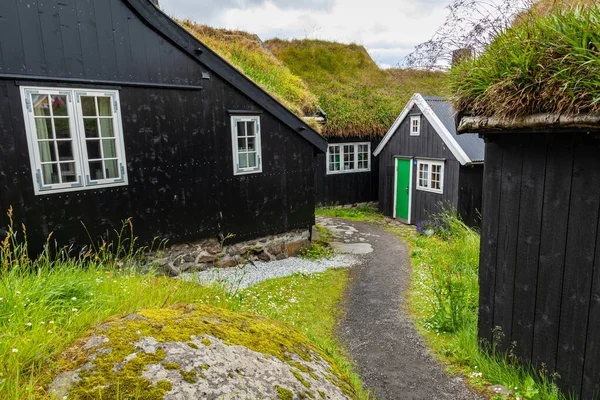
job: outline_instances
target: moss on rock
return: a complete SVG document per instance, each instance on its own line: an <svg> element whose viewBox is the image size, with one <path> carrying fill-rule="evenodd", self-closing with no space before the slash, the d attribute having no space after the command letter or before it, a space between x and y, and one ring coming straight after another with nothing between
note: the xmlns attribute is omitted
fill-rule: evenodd
<svg viewBox="0 0 600 400"><path fill-rule="evenodd" d="M281 375L280 390L270 386L273 393L262 393L267 384L248 388L257 392L248 394L260 397L288 396L287 391L295 398L314 397L305 390L316 384L330 398L356 398L348 378L329 356L325 354L301 333L285 324L248 313L238 313L205 305L195 305L156 310L144 310L135 315L101 325L92 335L80 341L58 359L59 370L53 376L63 373L75 373L78 379L73 380L67 388L56 388L55 381L49 388L49 393L56 395L68 393L69 399L133 398L160 399L174 397L183 385L210 385L211 379L225 379L230 388L247 388L263 374L277 374ZM100 335L104 337L103 341L91 340ZM245 356L247 365L239 364ZM232 346L237 350L226 350ZM222 357L215 360L209 357Z"/></svg>

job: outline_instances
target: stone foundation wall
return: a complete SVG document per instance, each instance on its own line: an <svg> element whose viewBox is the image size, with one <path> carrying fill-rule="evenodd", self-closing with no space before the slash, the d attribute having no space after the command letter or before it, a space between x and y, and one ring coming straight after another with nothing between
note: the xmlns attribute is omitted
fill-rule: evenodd
<svg viewBox="0 0 600 400"><path fill-rule="evenodd" d="M173 245L159 252L149 253L146 258L147 263L156 266L167 275L176 276L185 272L196 272L215 267L226 268L244 264L248 261L253 261L257 260L266 261L280 260L289 257L296 256L304 249L310 247L311 234L309 230L297 230L230 245L225 240L223 247L216 238L205 239L194 243Z"/></svg>

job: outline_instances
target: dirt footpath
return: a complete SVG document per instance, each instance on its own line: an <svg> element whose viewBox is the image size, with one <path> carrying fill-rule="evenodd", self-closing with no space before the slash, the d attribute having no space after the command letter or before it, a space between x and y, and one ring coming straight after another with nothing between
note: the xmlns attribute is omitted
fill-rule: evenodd
<svg viewBox="0 0 600 400"><path fill-rule="evenodd" d="M411 267L407 246L392 233L369 224L336 219L319 217L317 222L336 233L340 239L334 246L340 250L358 254L364 261L351 269L351 279L346 298L347 311L345 319L339 326L339 335L346 348L359 367L359 372L366 386L376 394L377 400L439 399L468 400L485 398L469 389L461 376L449 376L437 361L433 359L403 307L403 297L410 283Z"/></svg>

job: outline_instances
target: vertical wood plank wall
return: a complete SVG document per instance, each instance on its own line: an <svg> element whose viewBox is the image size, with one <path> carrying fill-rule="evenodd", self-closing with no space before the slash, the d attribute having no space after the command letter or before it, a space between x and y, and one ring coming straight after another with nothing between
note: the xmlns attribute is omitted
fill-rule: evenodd
<svg viewBox="0 0 600 400"><path fill-rule="evenodd" d="M378 159L372 156L372 153L379 143L379 139L371 141L371 171L351 173L327 174L327 165L326 154L318 154L315 169L316 204L335 205L353 204L365 202L374 202L378 200L379 190L379 166ZM342 139L332 138L327 139L331 143L345 143L368 142L369 140L362 139L358 137L351 137Z"/></svg>
<svg viewBox="0 0 600 400"><path fill-rule="evenodd" d="M514 351L524 362L530 362L538 369L544 364L550 373L557 372L561 375L559 383L563 390L583 399L591 399L600 394L600 217L600 134L572 133L487 135L481 246L479 333L481 339L488 343L499 338L497 344L506 349L516 344ZM502 332L493 336L493 330Z"/></svg>
<svg viewBox="0 0 600 400"><path fill-rule="evenodd" d="M189 241L204 237L232 233L237 241L301 228L308 229L314 222L314 147L297 133L141 21L122 0L50 0L42 2L3 0L0 12L0 37L12 39L0 41L0 73L107 81L105 86L30 81L0 80L0 227L7 225L5 207L14 206L16 224L26 223L33 249L39 249L51 231L59 244L90 244L84 225L94 238L120 226L122 220L132 216L136 235L145 243L156 237L169 239L171 243ZM128 186L35 196L18 85L95 88L102 87L119 88L129 182ZM261 119L263 173L233 176L230 115L228 110L249 110L259 114ZM111 80L202 86L203 90L188 90L110 85ZM207 71L211 79L202 79Z"/></svg>

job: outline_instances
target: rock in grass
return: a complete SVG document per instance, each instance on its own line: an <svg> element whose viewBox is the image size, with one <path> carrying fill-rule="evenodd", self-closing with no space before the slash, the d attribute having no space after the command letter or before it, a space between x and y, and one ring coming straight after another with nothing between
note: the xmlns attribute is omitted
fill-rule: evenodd
<svg viewBox="0 0 600 400"><path fill-rule="evenodd" d="M299 399L311 398L352 399L356 397L347 377L332 360L302 334L285 324L246 313L238 313L203 305L156 310L147 310L101 326L62 355L58 361L59 369L53 373L54 381L47 387L50 395L58 398L83 399L137 398L150 399L232 399L238 398Z"/></svg>

